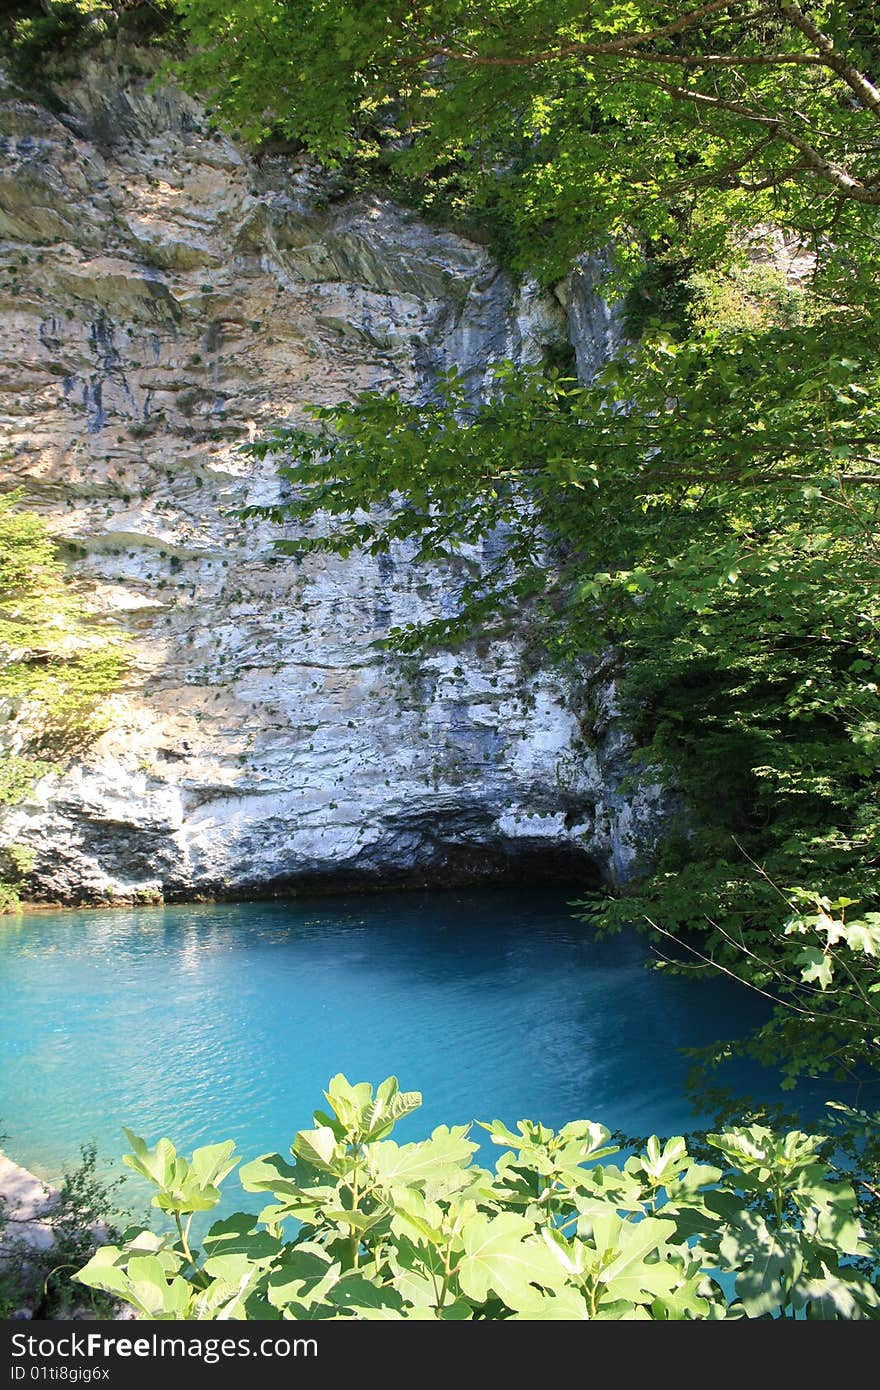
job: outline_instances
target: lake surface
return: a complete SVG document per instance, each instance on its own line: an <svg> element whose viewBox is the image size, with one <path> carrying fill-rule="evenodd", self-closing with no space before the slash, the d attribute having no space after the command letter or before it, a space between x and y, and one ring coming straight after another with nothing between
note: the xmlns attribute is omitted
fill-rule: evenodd
<svg viewBox="0 0 880 1390"><path fill-rule="evenodd" d="M559 891L517 889L398 894L227 905L58 912L0 919L0 1125L10 1157L49 1177L78 1157L80 1142L95 1139L104 1158L117 1160L125 1150L124 1124L153 1142L167 1134L180 1149L232 1137L244 1158L287 1148L296 1130L307 1126L333 1073L375 1083L393 1072L403 1088L423 1091L424 1107L399 1127L399 1139L424 1138L434 1125L498 1117L511 1124L524 1116L557 1127L573 1118L591 1118L633 1134L680 1132L700 1122L682 1090L688 1063L679 1050L746 1033L765 1015L762 1000L733 982L680 980L645 968L648 948L634 933L600 941L572 915ZM776 1096L773 1077L741 1066L734 1078L754 1093Z"/></svg>

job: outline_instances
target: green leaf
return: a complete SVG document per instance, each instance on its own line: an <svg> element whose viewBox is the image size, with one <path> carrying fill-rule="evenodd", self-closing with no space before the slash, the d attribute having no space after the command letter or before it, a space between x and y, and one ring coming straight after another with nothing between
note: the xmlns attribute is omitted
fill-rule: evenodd
<svg viewBox="0 0 880 1390"><path fill-rule="evenodd" d="M169 1282L159 1259L154 1256L139 1256L129 1260L127 1273L130 1283L129 1298L149 1316L155 1319L174 1319L182 1317L189 1304L191 1296L190 1286L183 1278L175 1277Z"/></svg>
<svg viewBox="0 0 880 1390"><path fill-rule="evenodd" d="M677 1229L673 1221L651 1217L635 1222L623 1222L613 1211L593 1220L593 1235L596 1248L606 1258L598 1278L609 1286L625 1277L635 1280L638 1288L644 1287L638 1280L652 1277L646 1272L645 1256L655 1252L662 1255L669 1240L674 1238Z"/></svg>
<svg viewBox="0 0 880 1390"><path fill-rule="evenodd" d="M365 1151L368 1171L377 1183L387 1187L398 1186L422 1187L427 1197L457 1189L470 1180L467 1165L478 1146L467 1138L469 1126L452 1127L438 1126L427 1140L400 1146L390 1140L370 1144Z"/></svg>
<svg viewBox="0 0 880 1390"><path fill-rule="evenodd" d="M372 1088L369 1083L363 1082L352 1086L344 1075L340 1073L332 1078L325 1093L326 1098L340 1123L351 1138L363 1137L365 1132L365 1115L371 1106L373 1101ZM388 1078L396 1088L396 1079Z"/></svg>
<svg viewBox="0 0 880 1390"><path fill-rule="evenodd" d="M710 1318L713 1308L722 1317L726 1309L720 1290L700 1275L695 1275L676 1285L668 1291L658 1294L651 1304L651 1315L656 1320L693 1320Z"/></svg>
<svg viewBox="0 0 880 1390"><path fill-rule="evenodd" d="M491 1217L478 1213L465 1225L462 1235L463 1253L458 1265L459 1283L465 1296L478 1302L485 1301L491 1290L511 1308L516 1310L533 1302L533 1283L549 1289L563 1286L564 1278L560 1265L547 1247L534 1233L530 1223L512 1212Z"/></svg>
<svg viewBox="0 0 880 1390"><path fill-rule="evenodd" d="M398 1317L403 1315L404 1302L400 1294L394 1287L382 1287L357 1271L348 1271L329 1291L327 1301L332 1307L346 1310L354 1316L369 1317L379 1312Z"/></svg>
<svg viewBox="0 0 880 1390"><path fill-rule="evenodd" d="M577 1145L582 1153L582 1162L588 1159L595 1161L615 1153L619 1151L619 1145L607 1143L611 1136L609 1129L605 1126L592 1121L572 1121L563 1126L558 1136L563 1146Z"/></svg>
<svg viewBox="0 0 880 1390"><path fill-rule="evenodd" d="M704 1194L705 1190L713 1188L722 1179L722 1172L718 1167L691 1162L678 1177L664 1183L670 1203L681 1205L694 1202Z"/></svg>
<svg viewBox="0 0 880 1390"><path fill-rule="evenodd" d="M173 1180L176 1158L176 1150L167 1138L160 1139L154 1149L149 1149L144 1140L125 1127L123 1131L134 1152L123 1156L123 1162L162 1190Z"/></svg>
<svg viewBox="0 0 880 1390"><path fill-rule="evenodd" d="M516 1311L511 1316L511 1320L548 1321L585 1321L590 1319L589 1308L584 1295L574 1288L564 1286L552 1292L543 1292L537 1289L531 1289L531 1295L524 1295Z"/></svg>
<svg viewBox="0 0 880 1390"><path fill-rule="evenodd" d="M220 1144L198 1148L193 1153L190 1166L197 1184L218 1186L236 1165L237 1160L233 1158L235 1147L234 1141L230 1140Z"/></svg>
<svg viewBox="0 0 880 1390"><path fill-rule="evenodd" d="M428 1202L417 1188L396 1186L389 1191L389 1203L393 1211L392 1228L396 1234L404 1232L410 1236L414 1233L424 1238L432 1245L438 1246L448 1244L448 1237L444 1232L444 1212L436 1202Z"/></svg>
<svg viewBox="0 0 880 1390"><path fill-rule="evenodd" d="M283 1250L283 1241L257 1228L256 1218L242 1214L237 1214L213 1225L204 1239L204 1244L211 1258L241 1254L254 1263L264 1264L269 1262Z"/></svg>
<svg viewBox="0 0 880 1390"><path fill-rule="evenodd" d="M745 1243L749 1253L744 1260L742 1246L737 1252L737 1265L747 1264L745 1268L740 1267L735 1280L736 1292L749 1318L763 1317L787 1306L790 1300L790 1291L797 1282L803 1269L803 1260L800 1239L796 1232L765 1233L761 1242ZM721 1251L730 1250L730 1243L724 1240Z"/></svg>
<svg viewBox="0 0 880 1390"><path fill-rule="evenodd" d="M117 1296L126 1297L130 1282L124 1268L127 1258L127 1252L115 1246L106 1246L98 1249L84 1267L71 1277L88 1287L104 1291Z"/></svg>
<svg viewBox="0 0 880 1390"><path fill-rule="evenodd" d="M172 1190L159 1192L153 1199L153 1204L163 1210L172 1213L187 1213L211 1210L219 1202L221 1195L219 1189L213 1186L200 1184L196 1179L187 1173L182 1180L175 1178Z"/></svg>
<svg viewBox="0 0 880 1390"><path fill-rule="evenodd" d="M282 1198L300 1193L300 1173L298 1169L290 1165L279 1154L265 1154L243 1165L239 1173L239 1180L246 1191L270 1191Z"/></svg>
<svg viewBox="0 0 880 1390"><path fill-rule="evenodd" d="M519 1148L527 1141L523 1133L515 1134L501 1121L496 1119L490 1122L477 1121L478 1125L488 1132L493 1143L500 1145L508 1145L514 1148Z"/></svg>
<svg viewBox="0 0 880 1390"><path fill-rule="evenodd" d="M346 1229L365 1233L386 1218L386 1210L381 1206L372 1212L340 1206L328 1205L321 1210L323 1219Z"/></svg>
<svg viewBox="0 0 880 1390"><path fill-rule="evenodd" d="M336 1137L330 1127L322 1126L315 1129L299 1131L293 1142L292 1149L297 1156L301 1157L319 1169L335 1173L339 1165L340 1154Z"/></svg>
<svg viewBox="0 0 880 1390"><path fill-rule="evenodd" d="M880 1296L875 1286L863 1275L854 1271L833 1271L823 1264L819 1276L800 1280L792 1295L792 1305L796 1312L805 1311L810 1320L856 1320L863 1319L880 1320Z"/></svg>
<svg viewBox="0 0 880 1390"><path fill-rule="evenodd" d="M799 1171L792 1194L800 1210L806 1211L813 1207L817 1213L816 1228L819 1236L837 1251L849 1255L855 1255L859 1247L860 1231L859 1208L855 1192L849 1184L829 1180L827 1166L815 1164Z"/></svg>
<svg viewBox="0 0 880 1390"><path fill-rule="evenodd" d="M421 1106L422 1097L420 1092L400 1093L396 1077L389 1077L377 1088L375 1100L367 1109L364 1121L364 1140L377 1140L383 1138L390 1132L397 1121Z"/></svg>
<svg viewBox="0 0 880 1390"><path fill-rule="evenodd" d="M880 925L870 925L865 922L856 922L848 925L846 929L846 937L847 943L852 950L857 950L875 959L880 954Z"/></svg>
<svg viewBox="0 0 880 1390"><path fill-rule="evenodd" d="M823 991L831 985L834 972L834 964L832 956L814 947L804 947L797 955L795 959L803 967L801 971L801 979L806 983L817 982Z"/></svg>
<svg viewBox="0 0 880 1390"><path fill-rule="evenodd" d="M637 1162L638 1167L633 1166L633 1171L641 1170L656 1187L673 1181L688 1161L686 1141L680 1136L669 1139L663 1147L655 1135L647 1140L645 1152L639 1155Z"/></svg>
<svg viewBox="0 0 880 1390"><path fill-rule="evenodd" d="M241 1292L252 1282L259 1278L261 1273L260 1265L252 1261L246 1252L214 1254L204 1262L203 1269L218 1285L223 1287L225 1297L229 1297L231 1291Z"/></svg>
<svg viewBox="0 0 880 1390"><path fill-rule="evenodd" d="M321 1247L310 1243L288 1249L281 1261L269 1272L267 1284L267 1294L270 1304L281 1309L295 1303L304 1308L309 1308L325 1300L341 1276L341 1266L328 1255Z"/></svg>

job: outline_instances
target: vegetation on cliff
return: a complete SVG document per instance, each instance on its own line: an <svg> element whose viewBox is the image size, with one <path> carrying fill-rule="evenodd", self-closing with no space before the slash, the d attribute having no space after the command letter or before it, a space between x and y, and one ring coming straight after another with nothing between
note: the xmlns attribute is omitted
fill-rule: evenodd
<svg viewBox="0 0 880 1390"><path fill-rule="evenodd" d="M168 0L127 0L121 4L103 0L7 0L0 35L0 58L8 68L10 76L26 89L37 89L52 102L52 85L59 77L76 73L79 55L112 37L122 36L141 45L160 40L164 48L172 45L175 14Z"/></svg>
<svg viewBox="0 0 880 1390"><path fill-rule="evenodd" d="M646 239L713 262L727 242L730 228L767 219L816 239L832 237L837 257L856 245L873 255L875 210L880 204L875 159L880 100L876 83L880 28L871 6L831 0L801 8L791 0L711 0L698 6L649 0L530 0L524 4L443 0L424 5L402 0L376 8L348 0L251 0L231 7L222 0L173 0L192 47L181 71L214 104L218 115L252 139L281 131L325 162L370 154L426 179L458 174L462 199L501 204L511 222L520 266L550 278L566 273L572 255L610 238L638 253Z"/></svg>
<svg viewBox="0 0 880 1390"><path fill-rule="evenodd" d="M22 800L39 778L60 767L104 727L103 699L117 686L125 659L123 638L91 620L80 598L69 585L57 548L40 516L19 506L19 491L0 496L0 805L12 806ZM17 905L18 889L30 869L29 855L13 842L0 846L0 910Z"/></svg>

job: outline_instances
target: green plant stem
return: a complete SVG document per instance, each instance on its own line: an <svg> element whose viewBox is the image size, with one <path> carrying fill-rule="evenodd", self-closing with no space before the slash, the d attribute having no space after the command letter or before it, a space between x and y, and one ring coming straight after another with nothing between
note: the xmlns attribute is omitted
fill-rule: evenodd
<svg viewBox="0 0 880 1390"><path fill-rule="evenodd" d="M175 1212L174 1215L179 1237L185 1258L193 1269L196 1269L196 1263L191 1250L188 1239L189 1221L185 1229L179 1212Z"/></svg>
<svg viewBox="0 0 880 1390"><path fill-rule="evenodd" d="M354 1152L354 1164L350 1188L352 1196L352 1211L359 1211L359 1147L355 1143ZM352 1267L356 1269L359 1267L360 1245L361 1241L360 1234L356 1227L352 1226L350 1240Z"/></svg>

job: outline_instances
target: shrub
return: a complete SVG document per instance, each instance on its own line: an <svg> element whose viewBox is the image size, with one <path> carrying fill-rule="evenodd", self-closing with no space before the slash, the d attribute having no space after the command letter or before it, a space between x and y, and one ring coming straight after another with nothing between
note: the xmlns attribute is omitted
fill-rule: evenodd
<svg viewBox="0 0 880 1390"><path fill-rule="evenodd" d="M233 1141L197 1149L188 1161L164 1138L153 1149L126 1130L133 1151L124 1161L156 1187L153 1205L174 1217L175 1232L130 1231L123 1244L100 1248L76 1278L88 1287L121 1297L148 1319L358 1319L675 1320L745 1318L880 1318L880 1297L872 1283L879 1251L860 1219L855 1191L822 1158L824 1139L795 1130L781 1136L759 1124L707 1136L719 1166L697 1163L682 1138L649 1139L642 1150L613 1165L605 1161L618 1151L605 1126L577 1120L556 1131L522 1120L514 1133L498 1120L479 1125L503 1151L493 1172L475 1165L470 1126L436 1127L428 1139L402 1145L389 1138L395 1123L421 1105L420 1094L401 1092L393 1076L374 1089L336 1075L325 1093L330 1112L315 1111L313 1128L296 1133L289 1161L274 1153L243 1165L242 1186L270 1199L259 1215L240 1213L214 1223L199 1250L191 1240L193 1217L220 1202L219 1185L236 1164Z"/></svg>

